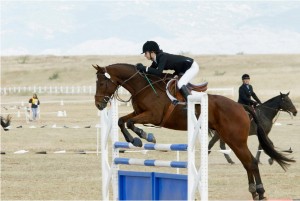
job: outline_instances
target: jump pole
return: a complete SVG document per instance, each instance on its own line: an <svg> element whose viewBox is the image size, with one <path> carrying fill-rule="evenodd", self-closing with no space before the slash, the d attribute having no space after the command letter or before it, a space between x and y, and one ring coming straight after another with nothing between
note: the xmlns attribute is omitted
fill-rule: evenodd
<svg viewBox="0 0 300 201"><path fill-rule="evenodd" d="M118 110L117 101L114 99L112 99L111 104L111 109L107 111L106 107L101 113L101 159L102 165L101 163L102 169L102 200L109 200L109 192L110 186L112 183L113 196L113 200L118 200L118 174L119 166L113 162L109 162L109 156L108 158L109 149L108 145L109 139L113 144L119 140L118 135ZM112 158L119 158L119 151L112 146L110 147L112 154Z"/></svg>
<svg viewBox="0 0 300 201"><path fill-rule="evenodd" d="M198 190L202 200L208 200L208 146L207 148L208 140L208 97L206 93L196 93L198 94L188 96L188 162L180 164L181 168L188 167L188 200L195 200L195 194ZM145 165L145 164L143 159L134 160L134 159L119 158L119 149L114 146L118 141L118 128L117 124L118 118L118 110L116 100L112 100L111 108L108 112L105 108L101 113L101 145L102 167L102 200L109 200L109 194L110 184L112 185L113 193L113 199L117 201L119 197L118 192L118 172L119 168L118 164L137 165ZM201 148L200 161L201 161L200 166L197 170L195 160L195 147L198 142ZM171 161L160 161L152 160L145 162L154 167L157 162L158 166L169 166ZM112 143L112 159L110 164L108 158L108 145L109 137ZM195 104L201 104L201 114L198 120L195 114ZM175 167L179 166L175 162Z"/></svg>
<svg viewBox="0 0 300 201"><path fill-rule="evenodd" d="M201 200L208 200L208 145L207 147L208 141L208 97L206 93L201 93L197 94L188 96L188 157L188 200L195 200L195 195L197 188L200 193ZM197 142L200 143L200 166L198 170L196 169L195 158L195 147ZM195 114L195 104L201 104L201 114L198 120L196 117Z"/></svg>

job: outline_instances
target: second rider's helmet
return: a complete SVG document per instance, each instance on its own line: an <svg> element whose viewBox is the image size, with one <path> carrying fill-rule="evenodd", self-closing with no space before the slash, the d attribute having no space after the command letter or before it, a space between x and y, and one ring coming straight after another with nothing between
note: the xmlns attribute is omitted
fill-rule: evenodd
<svg viewBox="0 0 300 201"><path fill-rule="evenodd" d="M155 41L147 41L143 46L143 52L140 54L142 54L148 51L151 52L152 52L152 51L157 53L158 52L160 51L159 46Z"/></svg>
<svg viewBox="0 0 300 201"><path fill-rule="evenodd" d="M242 77L242 80L246 79L250 79L250 76L248 74L244 74Z"/></svg>

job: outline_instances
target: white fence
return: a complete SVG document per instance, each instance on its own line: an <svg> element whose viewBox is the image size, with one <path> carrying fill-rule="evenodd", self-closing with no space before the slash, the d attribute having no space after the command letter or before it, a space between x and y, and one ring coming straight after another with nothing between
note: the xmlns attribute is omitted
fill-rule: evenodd
<svg viewBox="0 0 300 201"><path fill-rule="evenodd" d="M5 95L23 93L29 93L48 94L95 94L96 88L96 86L17 86L13 87L8 87L0 88L1 92L1 95ZM121 87L119 90L119 94L129 94L129 92L125 89Z"/></svg>
<svg viewBox="0 0 300 201"><path fill-rule="evenodd" d="M8 87L0 88L1 92L1 95L17 94L24 93L29 93L48 94L71 94L69 95L76 94L89 94L94 95L96 90L96 86L17 86L13 87ZM233 86L228 88L209 88L208 87L207 92L211 94L215 94L227 96L231 98L234 98L234 90ZM121 95L129 95L128 91L122 87L121 87L118 92Z"/></svg>

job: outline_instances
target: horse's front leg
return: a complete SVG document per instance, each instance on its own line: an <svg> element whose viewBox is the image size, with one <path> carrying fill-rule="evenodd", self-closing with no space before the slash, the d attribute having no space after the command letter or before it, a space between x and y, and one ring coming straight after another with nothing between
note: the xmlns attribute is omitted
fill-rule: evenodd
<svg viewBox="0 0 300 201"><path fill-rule="evenodd" d="M209 142L208 147L208 154L212 153L211 152L211 149L214 145L219 139L219 137L217 133L215 133L217 132L211 129L209 129L209 132L212 136L213 134L213 136Z"/></svg>
<svg viewBox="0 0 300 201"><path fill-rule="evenodd" d="M261 164L260 159L260 157L262 149L261 145L259 144L257 153L255 158L256 158L258 164Z"/></svg>
<svg viewBox="0 0 300 201"><path fill-rule="evenodd" d="M134 124L137 123L142 124L151 123L155 124L157 122L152 122L152 118L153 116L151 112L144 112L130 119L128 119L127 124L127 128L131 129L133 131L141 138L145 139L149 142L157 143L156 142L156 140L153 134L151 133L147 133L141 129L135 126ZM142 143L140 140L141 145L142 147Z"/></svg>
<svg viewBox="0 0 300 201"><path fill-rule="evenodd" d="M118 122L118 126L119 126L122 133L126 141L131 143L134 144L134 139L127 129L126 130L125 124L129 118L130 119L133 118L135 115L135 113L133 112L125 116L119 118Z"/></svg>

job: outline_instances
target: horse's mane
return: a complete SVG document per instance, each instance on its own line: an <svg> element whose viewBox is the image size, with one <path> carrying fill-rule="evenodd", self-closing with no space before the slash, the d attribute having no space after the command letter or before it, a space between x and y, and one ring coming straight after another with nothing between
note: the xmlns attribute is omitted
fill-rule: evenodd
<svg viewBox="0 0 300 201"><path fill-rule="evenodd" d="M279 96L276 96L268 100L261 104L263 105L274 104L275 100L276 99L280 99L278 98L282 95L277 95Z"/></svg>
<svg viewBox="0 0 300 201"><path fill-rule="evenodd" d="M135 66L136 65L125 63L114 63L116 64L111 64L107 66L107 68L119 66L123 66L121 67L125 66L130 68L134 68Z"/></svg>
<svg viewBox="0 0 300 201"><path fill-rule="evenodd" d="M120 67L126 67L130 69L134 70L134 72L136 72L136 68L135 65L126 63L114 63L116 64L111 64L107 66L107 68ZM159 76L148 74L147 75L148 77L154 80L160 80L164 78L166 78L170 79L174 76L172 74L166 73L162 73L162 75L158 77Z"/></svg>

